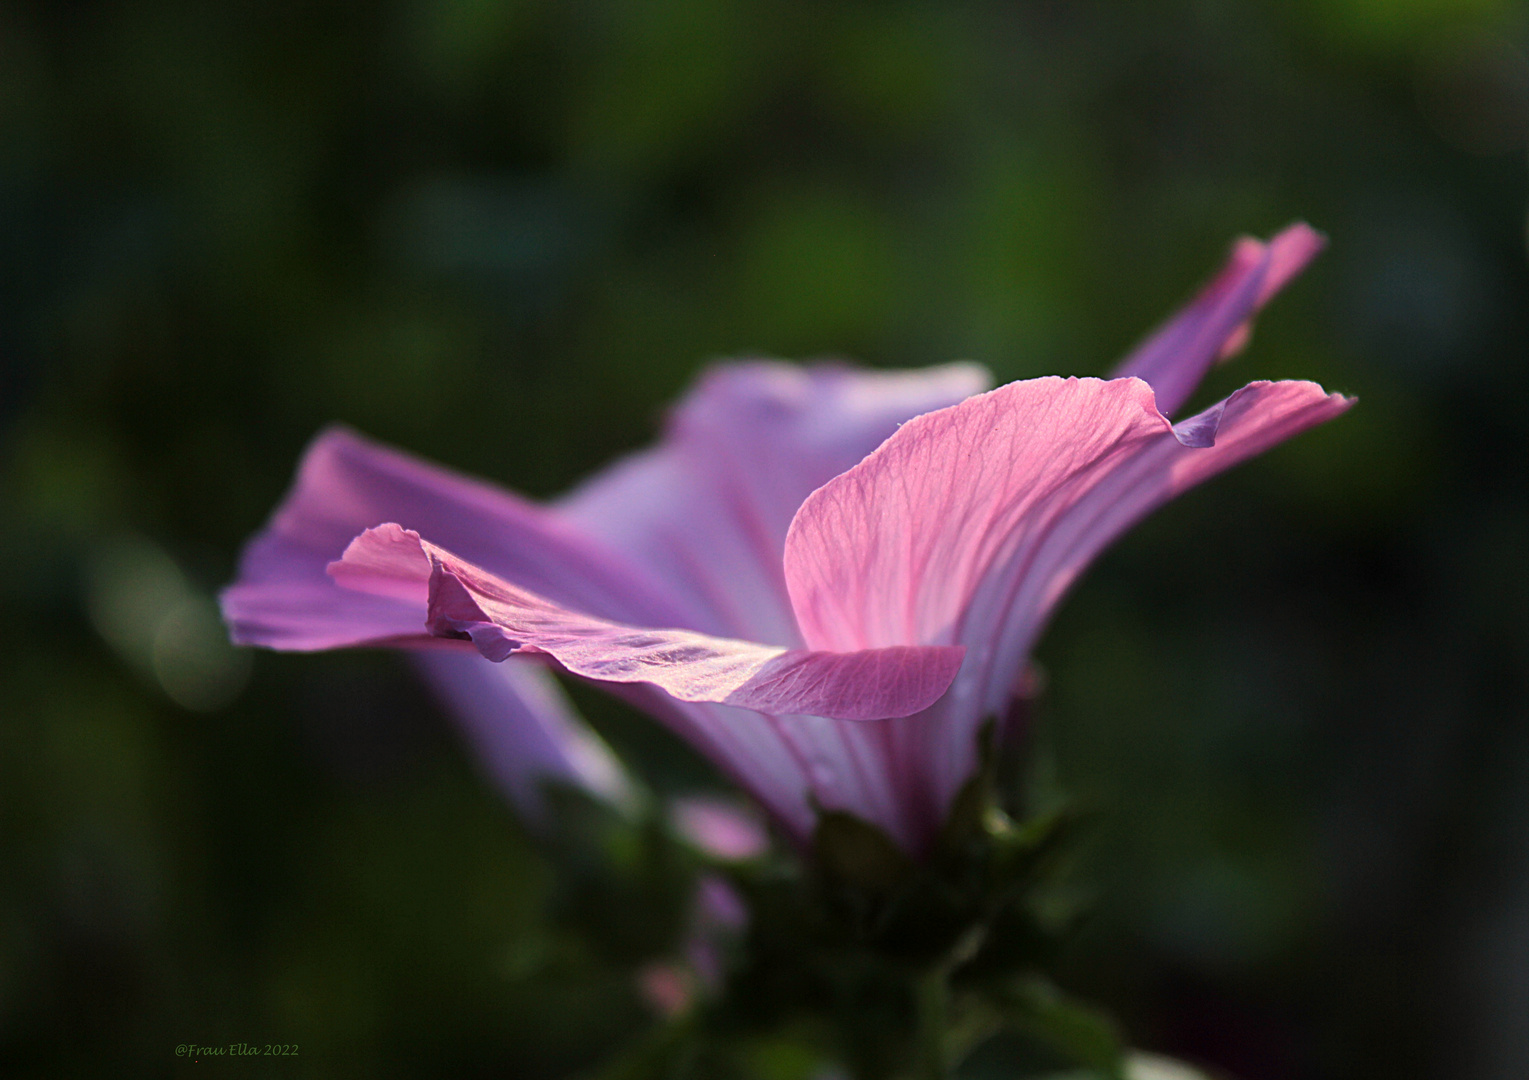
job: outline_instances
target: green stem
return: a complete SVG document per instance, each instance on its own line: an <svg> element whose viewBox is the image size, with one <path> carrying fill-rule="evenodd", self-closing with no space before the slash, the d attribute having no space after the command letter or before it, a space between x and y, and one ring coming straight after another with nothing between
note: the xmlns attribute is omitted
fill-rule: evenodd
<svg viewBox="0 0 1529 1080"><path fill-rule="evenodd" d="M916 1074L919 1080L950 1080L950 1064L948 1048L949 998L948 972L944 964L935 966L920 978L916 986L917 1003L918 1069Z"/></svg>
<svg viewBox="0 0 1529 1080"><path fill-rule="evenodd" d="M920 1080L948 1080L967 1052L993 1029L990 1018L969 1015L959 1026L953 1025L950 982L952 973L976 955L988 933L987 925L979 924L970 928L957 942L945 958L922 975L915 984L917 1015L918 1061L915 1076Z"/></svg>

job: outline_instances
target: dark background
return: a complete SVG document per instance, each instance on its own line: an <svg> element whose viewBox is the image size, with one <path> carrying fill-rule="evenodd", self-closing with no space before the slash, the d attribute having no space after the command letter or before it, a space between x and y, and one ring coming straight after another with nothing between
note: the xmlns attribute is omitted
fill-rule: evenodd
<svg viewBox="0 0 1529 1080"><path fill-rule="evenodd" d="M9 1076L161 1076L211 1068L248 1075L563 1077L647 1023L628 982L545 917L549 870L405 665L389 655L245 656L223 647L210 599L283 490L305 440L330 419L543 497L653 436L662 409L711 358L754 353L904 366L976 358L1001 378L1102 372L1217 265L1231 236L1306 219L1331 234L1332 249L1266 313L1249 353L1213 376L1202 403L1253 377L1308 377L1361 398L1351 414L1178 501L1117 546L1078 589L1039 649L1049 680L1039 724L1062 784L1101 815L1081 882L1098 900L1063 980L1115 1008L1136 1042L1260 1079L1514 1080L1529 1070L1529 555L1525 131L1529 126L1529 12L1499 0L834 3L677 0L73 3L0 6L0 1071ZM663 788L693 784L694 768L619 708L581 691L578 700ZM176 1043L300 1043L303 1057L282 1064L177 1061ZM760 1058L765 1079L798 1077L789 1061Z"/></svg>

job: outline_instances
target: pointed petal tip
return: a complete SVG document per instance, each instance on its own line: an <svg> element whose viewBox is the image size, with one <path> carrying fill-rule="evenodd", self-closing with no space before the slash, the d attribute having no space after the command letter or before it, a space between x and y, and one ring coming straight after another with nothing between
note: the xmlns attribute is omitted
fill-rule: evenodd
<svg viewBox="0 0 1529 1080"><path fill-rule="evenodd" d="M1329 246L1329 236L1301 219L1286 226L1265 240L1249 235L1239 236L1233 246L1233 252L1227 266L1238 264L1248 267L1268 256L1271 262L1265 283L1259 294L1260 305L1286 284L1295 274Z"/></svg>
<svg viewBox="0 0 1529 1080"><path fill-rule="evenodd" d="M1268 241L1267 248L1268 266L1258 298L1258 307L1262 306L1308 266L1328 245L1328 236L1306 223L1299 221L1287 227Z"/></svg>
<svg viewBox="0 0 1529 1080"><path fill-rule="evenodd" d="M1216 446L1224 424L1255 409L1269 413L1273 428L1282 432L1281 439L1339 416L1357 403L1357 398L1340 393L1327 391L1318 383L1306 380L1259 381L1247 384L1226 398L1198 414L1170 426L1177 441L1187 448L1204 449Z"/></svg>
<svg viewBox="0 0 1529 1080"><path fill-rule="evenodd" d="M310 445L341 439L354 442L370 442L358 429L342 421L329 421L318 430L310 441Z"/></svg>
<svg viewBox="0 0 1529 1080"><path fill-rule="evenodd" d="M1296 221L1266 241L1247 236L1237 238L1222 267L1187 305L1161 325L1116 368L1117 375L1137 374L1154 385L1165 413L1174 413L1183 406L1212 364L1226 361L1244 349L1251 339L1254 318L1262 307L1293 280L1326 247L1327 237L1304 221Z"/></svg>
<svg viewBox="0 0 1529 1080"><path fill-rule="evenodd" d="M1325 414L1312 423L1335 417L1358 403L1357 396L1327 390L1319 383L1309 380L1255 380L1246 384L1225 398L1197 414L1175 422L1161 406L1156 389L1139 376L1130 375L1093 382L1132 383L1132 393L1142 408L1173 433L1180 443L1189 448L1203 448L1215 445L1215 435L1222 413L1236 402L1251 395L1276 394L1291 400L1301 398L1303 407L1317 409Z"/></svg>
<svg viewBox="0 0 1529 1080"><path fill-rule="evenodd" d="M342 422L332 421L319 428L304 446L296 469L300 484L303 476L330 467L336 455L343 457L348 453L361 452L390 453L389 449L375 442L353 427Z"/></svg>
<svg viewBox="0 0 1529 1080"><path fill-rule="evenodd" d="M1319 251L1325 248L1329 242L1328 235L1303 220L1296 220L1274 235L1268 242L1270 246L1283 245L1313 249Z"/></svg>

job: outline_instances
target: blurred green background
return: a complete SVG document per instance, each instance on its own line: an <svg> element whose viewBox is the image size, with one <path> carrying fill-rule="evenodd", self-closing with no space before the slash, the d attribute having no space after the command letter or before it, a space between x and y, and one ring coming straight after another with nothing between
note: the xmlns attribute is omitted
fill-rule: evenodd
<svg viewBox="0 0 1529 1080"><path fill-rule="evenodd" d="M1213 376L1202 403L1253 377L1310 377L1362 399L1355 411L1172 505L1116 547L1078 589L1039 650L1048 681L1038 731L1063 785L1100 812L1081 883L1098 899L1063 981L1115 1008L1135 1041L1258 1080L1361 1077L1517 1080L1529 1066L1529 267L1526 258L1529 9L1501 0L817 3L746 0L267 0L261 3L10 1L0 7L0 1069L6 1076L168 1076L211 1066L244 1075L557 1078L586 1067L648 1021L627 980L548 918L549 870L404 663L392 655L250 656L224 648L210 599L282 492L305 440L330 419L543 497L652 437L664 407L708 360L732 355L847 356L878 366L980 359L1001 378L1102 372L1215 267L1231 237L1306 219L1331 234L1332 249L1266 313L1249 353ZM578 701L663 789L697 783L695 765L599 694ZM298 1042L295 1061L190 1065L174 1045Z"/></svg>

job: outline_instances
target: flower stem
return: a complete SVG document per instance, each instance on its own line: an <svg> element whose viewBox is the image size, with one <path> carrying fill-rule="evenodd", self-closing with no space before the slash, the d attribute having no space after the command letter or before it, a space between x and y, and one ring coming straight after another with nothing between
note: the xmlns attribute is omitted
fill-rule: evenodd
<svg viewBox="0 0 1529 1080"><path fill-rule="evenodd" d="M916 985L918 1067L915 1075L921 1080L949 1080L950 1072L947 1032L949 1021L949 995L948 972L945 965L940 964L933 967L919 979Z"/></svg>

